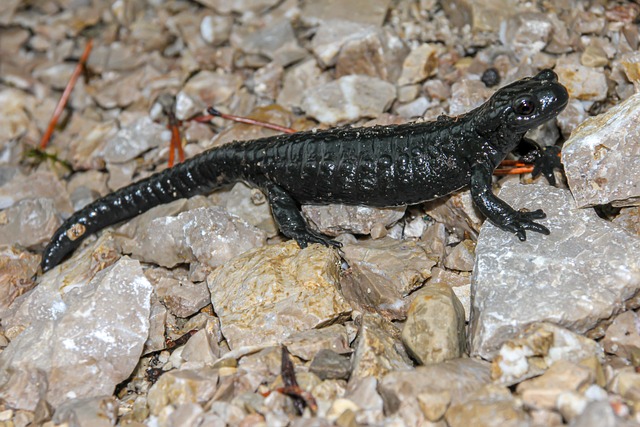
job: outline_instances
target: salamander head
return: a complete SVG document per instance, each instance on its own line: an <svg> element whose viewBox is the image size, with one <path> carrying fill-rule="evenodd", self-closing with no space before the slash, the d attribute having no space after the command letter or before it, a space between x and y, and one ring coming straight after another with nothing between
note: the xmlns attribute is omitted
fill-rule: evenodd
<svg viewBox="0 0 640 427"><path fill-rule="evenodd" d="M567 105L569 97L566 88L558 82L558 76L551 70L547 69L540 72L535 76L519 80L498 90L485 105L484 116L481 120L487 129L503 127L512 132L523 134L527 131L536 127L558 115Z"/></svg>

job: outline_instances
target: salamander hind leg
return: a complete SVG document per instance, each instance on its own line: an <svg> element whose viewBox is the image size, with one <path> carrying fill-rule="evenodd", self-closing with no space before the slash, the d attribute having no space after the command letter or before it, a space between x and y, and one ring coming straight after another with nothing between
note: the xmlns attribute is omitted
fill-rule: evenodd
<svg viewBox="0 0 640 427"><path fill-rule="evenodd" d="M275 184L270 183L266 185L266 190L273 216L281 231L287 237L296 240L298 244L301 248L305 248L311 243L319 243L326 246L341 247L341 243L334 240L318 232L311 230L303 217L296 201L282 188Z"/></svg>

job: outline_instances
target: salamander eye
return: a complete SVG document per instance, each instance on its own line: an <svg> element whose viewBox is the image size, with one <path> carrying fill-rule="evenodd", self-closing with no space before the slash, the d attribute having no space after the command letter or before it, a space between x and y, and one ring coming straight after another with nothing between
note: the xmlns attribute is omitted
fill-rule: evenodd
<svg viewBox="0 0 640 427"><path fill-rule="evenodd" d="M533 100L530 96L524 96L517 99L514 103L513 107L515 111L518 115L527 116L531 115L535 110L535 104Z"/></svg>

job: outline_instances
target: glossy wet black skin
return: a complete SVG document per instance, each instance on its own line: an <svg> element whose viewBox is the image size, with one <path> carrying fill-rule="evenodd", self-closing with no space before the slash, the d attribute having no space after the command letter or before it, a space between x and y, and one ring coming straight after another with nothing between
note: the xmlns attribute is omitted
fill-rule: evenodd
<svg viewBox="0 0 640 427"><path fill-rule="evenodd" d="M101 198L74 214L57 230L43 255L42 268L44 272L58 264L89 235L105 227L135 216L155 206L181 198L207 193L236 181L243 181L264 191L269 200L274 217L284 235L297 240L302 248L313 241L332 246L337 243L309 229L299 210L299 205L339 203L382 207L417 203L438 198L469 185L475 205L493 223L525 240L527 230L548 234L549 230L532 220L545 217L541 210L526 213L515 210L491 192L492 171L521 141L525 132L555 117L567 105L568 95L553 71L545 70L533 77L517 81L500 89L483 105L465 115L453 118L443 117L434 122L360 128L343 127L325 131L309 131L228 144L205 152L185 162ZM80 230L74 240L70 239L72 229Z"/></svg>

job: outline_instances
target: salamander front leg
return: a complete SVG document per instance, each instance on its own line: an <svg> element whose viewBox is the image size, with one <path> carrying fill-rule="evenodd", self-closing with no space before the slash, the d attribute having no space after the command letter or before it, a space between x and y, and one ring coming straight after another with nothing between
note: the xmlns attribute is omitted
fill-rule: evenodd
<svg viewBox="0 0 640 427"><path fill-rule="evenodd" d="M301 248L305 248L311 243L319 243L326 246L341 247L341 243L333 240L309 228L301 213L297 203L286 191L277 185L273 184L268 184L266 189L273 216L281 231L288 238L295 239Z"/></svg>
<svg viewBox="0 0 640 427"><path fill-rule="evenodd" d="M533 221L535 219L541 219L546 217L545 213L540 209L530 212L517 211L505 202L493 194L491 187L492 170L482 163L478 163L472 168L471 185L471 193L474 203L478 208L490 221L503 230L513 233L522 241L526 240L526 229L547 235L551 233L546 227Z"/></svg>

